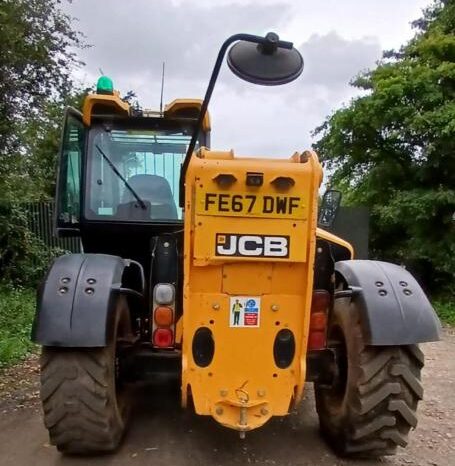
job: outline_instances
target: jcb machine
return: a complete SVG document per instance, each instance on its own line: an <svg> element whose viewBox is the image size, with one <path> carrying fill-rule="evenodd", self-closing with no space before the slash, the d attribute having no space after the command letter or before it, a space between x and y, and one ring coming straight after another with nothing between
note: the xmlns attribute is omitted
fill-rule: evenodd
<svg viewBox="0 0 455 466"><path fill-rule="evenodd" d="M210 150L210 122L207 107L226 51L230 69L242 79L260 85L282 85L296 79L303 70L303 59L293 45L270 32L265 38L241 33L230 37L221 47L204 100L175 100L161 112L141 112L122 101L107 77L100 78L97 91L85 98L82 114L72 108L67 111L60 157L56 206L56 227L59 235L79 235L85 253L61 255L52 265L40 289L33 334L34 341L42 345L41 392L45 422L52 443L65 453L85 453L114 450L119 444L127 422L129 407L128 384L164 371L180 373L182 406L193 405L197 414L212 416L217 422L240 433L240 437L266 423L273 416L284 416L301 401L306 381L314 382L321 431L338 454L375 457L394 453L397 446L406 446L409 430L417 425L416 407L423 394L419 375L424 362L418 343L439 339L439 323L429 302L414 278L402 267L381 261L355 260L352 245L318 227L318 192L323 173L316 154L310 150L277 159L238 157L231 151ZM322 223L329 223L336 208L336 194L330 193L323 200L319 216Z"/></svg>

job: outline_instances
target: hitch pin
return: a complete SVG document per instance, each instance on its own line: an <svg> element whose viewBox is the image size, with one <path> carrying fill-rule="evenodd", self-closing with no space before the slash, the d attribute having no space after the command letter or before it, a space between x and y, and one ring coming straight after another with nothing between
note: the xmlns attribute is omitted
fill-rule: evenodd
<svg viewBox="0 0 455 466"><path fill-rule="evenodd" d="M246 433L242 426L247 426L247 407L245 406L249 400L249 396L248 392L243 388L247 385L248 381L247 379L239 388L234 391L236 395L242 405L240 408L239 417L239 427L240 425L239 435L240 439L245 439Z"/></svg>
<svg viewBox="0 0 455 466"><path fill-rule="evenodd" d="M247 407L243 406L240 409L240 417L239 422L240 426L246 426L247 424ZM239 434L240 439L245 439L246 434L245 430L241 430L240 429Z"/></svg>

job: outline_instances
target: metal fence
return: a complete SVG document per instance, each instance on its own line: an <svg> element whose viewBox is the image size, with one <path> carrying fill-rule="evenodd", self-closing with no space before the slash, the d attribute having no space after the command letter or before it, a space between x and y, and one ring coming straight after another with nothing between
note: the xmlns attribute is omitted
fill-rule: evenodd
<svg viewBox="0 0 455 466"><path fill-rule="evenodd" d="M25 204L26 209L27 221L30 231L38 237L49 247L57 247L74 253L81 252L81 246L80 239L76 237L58 238L54 235L54 223L53 219L54 211L54 202L34 202Z"/></svg>

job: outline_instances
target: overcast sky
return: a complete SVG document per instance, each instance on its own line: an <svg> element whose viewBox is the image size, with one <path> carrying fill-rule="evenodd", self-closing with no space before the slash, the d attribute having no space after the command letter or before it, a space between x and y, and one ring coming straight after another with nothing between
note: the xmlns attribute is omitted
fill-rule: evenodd
<svg viewBox="0 0 455 466"><path fill-rule="evenodd" d="M156 0L74 0L64 8L75 20L75 27L86 35L86 42L93 46L78 53L87 65L76 74L85 85L94 83L102 71L113 79L115 86L123 93L134 89L142 107L159 109L162 61L166 62L165 103L182 96L202 98L220 45L229 35L239 32L258 34L274 31L283 39L293 41L305 59L305 68L300 78L288 85L273 87L255 86L239 80L224 66L209 109L212 117L212 148L223 150L233 149L240 155L286 157L310 147L312 141L311 132L333 111L354 96L356 92L348 83L360 71L373 67L384 49L397 48L412 36L411 23L432 0Z"/></svg>

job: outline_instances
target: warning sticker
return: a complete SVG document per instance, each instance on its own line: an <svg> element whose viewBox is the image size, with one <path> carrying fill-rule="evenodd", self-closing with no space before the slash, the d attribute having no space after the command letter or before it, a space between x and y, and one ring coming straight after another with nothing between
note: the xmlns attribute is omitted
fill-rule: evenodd
<svg viewBox="0 0 455 466"><path fill-rule="evenodd" d="M242 296L235 296L230 298L230 327L259 327L260 323L260 297Z"/></svg>

